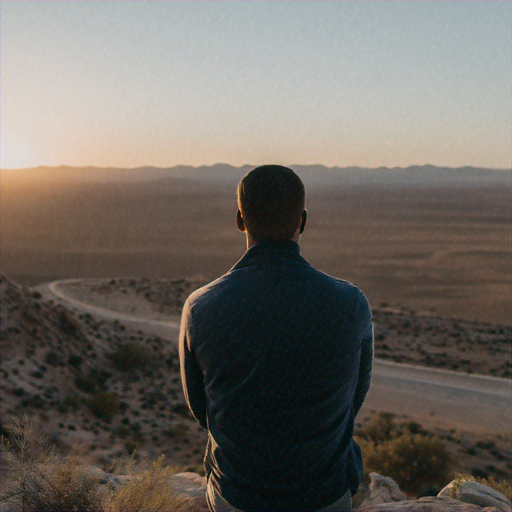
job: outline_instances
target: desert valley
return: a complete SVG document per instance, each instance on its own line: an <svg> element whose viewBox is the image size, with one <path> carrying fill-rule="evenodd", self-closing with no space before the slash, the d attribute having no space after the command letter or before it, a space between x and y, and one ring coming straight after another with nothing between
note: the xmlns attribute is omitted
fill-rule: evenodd
<svg viewBox="0 0 512 512"><path fill-rule="evenodd" d="M246 170L221 166L201 169L77 170L62 168L2 172L2 280L1 284L2 374L2 432L8 435L10 420L24 414L38 415L51 442L64 453L77 442L84 444L84 460L103 467L135 452L139 457L157 458L161 454L184 470L201 473L206 435L190 415L182 393L176 344L181 308L189 293L228 270L244 252L244 240L234 224L236 182ZM376 358L380 361L494 378L500 386L511 378L510 289L510 172L482 170L424 169L365 171L303 168L309 220L300 251L315 267L358 284L367 294L374 313ZM456 471L510 480L510 430L473 409L474 424L466 418L455 426L443 421L442 414L418 415L412 407L407 414L382 401L365 405L356 425L361 430L377 412L392 412L398 421L414 421L445 442L456 463ZM510 418L510 397L503 413ZM66 279L51 289L46 283ZM396 389L393 400L400 401L401 389Z"/></svg>

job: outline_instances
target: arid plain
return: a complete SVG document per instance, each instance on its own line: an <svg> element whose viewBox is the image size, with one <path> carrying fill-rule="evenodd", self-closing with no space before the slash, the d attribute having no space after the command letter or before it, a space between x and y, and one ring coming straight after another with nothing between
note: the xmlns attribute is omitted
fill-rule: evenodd
<svg viewBox="0 0 512 512"><path fill-rule="evenodd" d="M510 202L510 172L445 170L421 168L401 171L406 178L402 179L390 170L374 171L374 177L356 180L356 171L335 174L322 169L314 171L304 170L307 191L308 225L302 240L302 254L319 269L357 284L364 290L373 306L384 304L451 317L510 325ZM245 239L235 226L235 190L237 181L247 170L219 166L202 170L172 170L167 173L159 169L102 172L96 169L43 169L2 172L1 239L2 272L18 282L29 285L60 278L83 277L128 277L173 278L201 276L211 280L227 271L245 251Z"/></svg>

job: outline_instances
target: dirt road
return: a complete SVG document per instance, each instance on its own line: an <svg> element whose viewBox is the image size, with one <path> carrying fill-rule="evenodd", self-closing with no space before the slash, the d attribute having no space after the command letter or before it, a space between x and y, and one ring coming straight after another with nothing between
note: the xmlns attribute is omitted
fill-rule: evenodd
<svg viewBox="0 0 512 512"><path fill-rule="evenodd" d="M386 411L401 415L406 415L426 425L467 431L480 434L500 434L508 437L511 431L512 391L512 381L505 379L395 363L376 359L374 365L372 386L362 411ZM47 298L57 300L73 309L103 318L116 319L124 323L132 325L146 332L159 335L177 342L179 327L179 317L173 317L169 322L117 312L96 306L69 296L63 292L61 285L78 280L64 280L43 284L36 288Z"/></svg>

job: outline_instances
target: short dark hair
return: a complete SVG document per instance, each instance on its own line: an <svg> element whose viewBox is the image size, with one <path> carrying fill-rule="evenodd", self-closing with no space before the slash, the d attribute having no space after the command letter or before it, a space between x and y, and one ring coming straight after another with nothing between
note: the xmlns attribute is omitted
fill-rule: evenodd
<svg viewBox="0 0 512 512"><path fill-rule="evenodd" d="M258 241L268 240L291 239L299 226L305 205L305 186L299 177L292 169L278 165L265 165L256 168L249 172L240 182L237 189L238 207L242 215L245 227L252 237Z"/></svg>

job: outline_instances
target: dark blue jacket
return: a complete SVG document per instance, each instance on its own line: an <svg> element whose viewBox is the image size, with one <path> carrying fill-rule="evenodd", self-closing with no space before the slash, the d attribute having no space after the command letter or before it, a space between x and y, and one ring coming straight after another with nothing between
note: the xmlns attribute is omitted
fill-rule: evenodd
<svg viewBox="0 0 512 512"><path fill-rule="evenodd" d="M327 275L313 268L299 253L299 245L292 241L264 242L252 247L228 273L192 294L184 306L179 344L182 379L186 399L195 418L209 433L205 465L209 482L231 505L242 510L314 510L326 506L339 498L350 488L353 494L357 491L362 471L361 452L352 437L355 418L370 387L373 356L373 334L371 310L363 293L353 284Z"/></svg>

